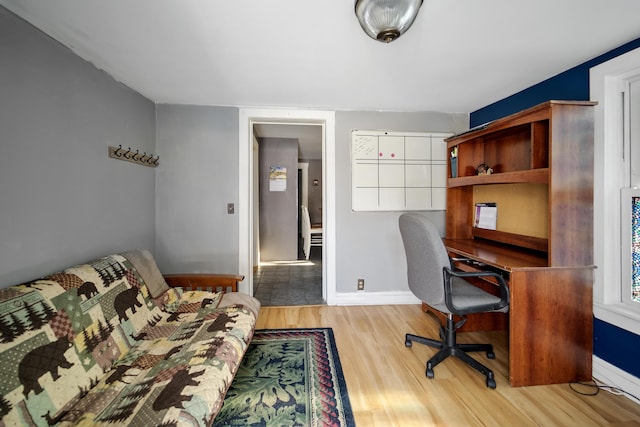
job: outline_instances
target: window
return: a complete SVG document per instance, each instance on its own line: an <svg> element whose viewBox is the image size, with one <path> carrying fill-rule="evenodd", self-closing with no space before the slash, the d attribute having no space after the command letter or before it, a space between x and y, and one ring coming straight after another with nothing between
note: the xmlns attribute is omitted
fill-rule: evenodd
<svg viewBox="0 0 640 427"><path fill-rule="evenodd" d="M590 78L591 99L598 102L595 112L594 219L594 261L596 265L594 289L594 313L597 318L640 335L640 298L637 293L640 288L640 190L633 187L640 187L640 48L592 68Z"/></svg>
<svg viewBox="0 0 640 427"><path fill-rule="evenodd" d="M623 155L624 169L629 171L628 188L623 188L621 194L621 205L622 225L621 229L622 257L621 267L622 271L621 294L621 301L626 304L631 304L632 308L636 304L640 304L640 189L640 132L640 115L640 76L633 76L627 79L621 78L622 100L622 128L624 144Z"/></svg>
<svg viewBox="0 0 640 427"><path fill-rule="evenodd" d="M621 190L621 240L622 246L621 253L622 257L621 262L621 303L630 304L633 309L633 304L640 304L640 188L626 188Z"/></svg>
<svg viewBox="0 0 640 427"><path fill-rule="evenodd" d="M633 273L630 282L630 288L627 292L623 293L623 301L626 302L626 296L629 296L629 302L640 303L640 197L638 195L632 199L631 208L631 231L629 234L631 241L631 265L629 270Z"/></svg>

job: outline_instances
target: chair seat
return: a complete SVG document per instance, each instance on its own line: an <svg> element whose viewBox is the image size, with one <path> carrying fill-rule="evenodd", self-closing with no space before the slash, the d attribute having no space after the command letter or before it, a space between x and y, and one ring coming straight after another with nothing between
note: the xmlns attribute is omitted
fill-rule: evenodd
<svg viewBox="0 0 640 427"><path fill-rule="evenodd" d="M452 299L454 304L458 310L469 310L476 306L480 306L488 304L498 303L501 299L469 283L463 279L456 277L452 277ZM443 313L449 314L451 313L444 301L441 303L429 304L430 306ZM499 310L494 310L497 312L508 312L509 307L507 306Z"/></svg>

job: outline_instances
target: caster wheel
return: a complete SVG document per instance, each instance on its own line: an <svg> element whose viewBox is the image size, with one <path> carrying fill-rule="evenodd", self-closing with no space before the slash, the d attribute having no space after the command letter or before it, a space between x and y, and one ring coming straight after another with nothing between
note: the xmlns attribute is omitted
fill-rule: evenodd
<svg viewBox="0 0 640 427"><path fill-rule="evenodd" d="M405 343L405 347L412 347L412 341L408 340L406 340Z"/></svg>
<svg viewBox="0 0 640 427"><path fill-rule="evenodd" d="M495 353L491 352L487 352L486 355L488 359L495 359Z"/></svg>
<svg viewBox="0 0 640 427"><path fill-rule="evenodd" d="M493 372L489 371L487 375L486 386L494 390L496 387L496 383L494 377Z"/></svg>
<svg viewBox="0 0 640 427"><path fill-rule="evenodd" d="M433 379L434 377L434 371L431 365L431 363L427 363L426 368L426 374L427 378Z"/></svg>

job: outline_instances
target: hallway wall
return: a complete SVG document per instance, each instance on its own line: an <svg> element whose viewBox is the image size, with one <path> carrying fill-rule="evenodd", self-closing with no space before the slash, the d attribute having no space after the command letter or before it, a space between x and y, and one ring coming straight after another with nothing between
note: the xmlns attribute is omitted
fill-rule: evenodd
<svg viewBox="0 0 640 427"><path fill-rule="evenodd" d="M297 139L284 138L259 138L259 175L260 237L260 261L279 261L296 260L298 256L298 148ZM270 172L273 167L281 167L286 169L286 186L284 191L274 191L272 179Z"/></svg>

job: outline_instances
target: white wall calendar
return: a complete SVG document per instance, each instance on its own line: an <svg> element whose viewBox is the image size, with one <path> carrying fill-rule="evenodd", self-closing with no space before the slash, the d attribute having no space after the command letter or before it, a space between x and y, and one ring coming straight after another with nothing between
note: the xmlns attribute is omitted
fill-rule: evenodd
<svg viewBox="0 0 640 427"><path fill-rule="evenodd" d="M367 131L353 130L351 140L352 180L352 211L398 211L421 210L446 210L447 153L445 140L452 133L422 132Z"/></svg>

